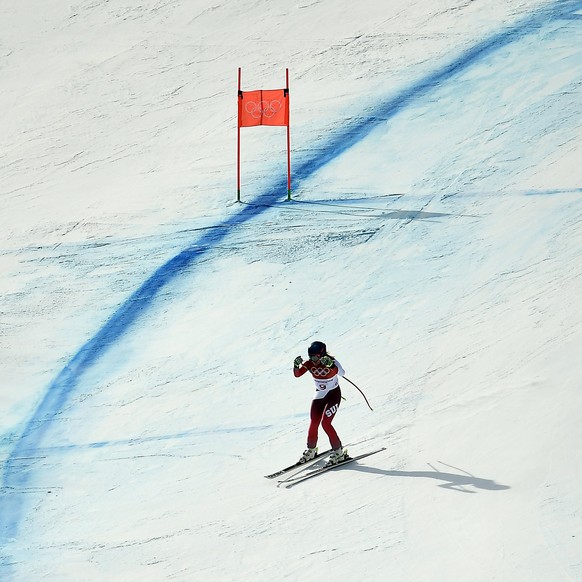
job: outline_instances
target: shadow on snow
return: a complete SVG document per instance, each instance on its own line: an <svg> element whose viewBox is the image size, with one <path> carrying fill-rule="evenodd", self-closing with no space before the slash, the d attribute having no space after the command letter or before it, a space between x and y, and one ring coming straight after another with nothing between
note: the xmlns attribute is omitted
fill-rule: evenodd
<svg viewBox="0 0 582 582"><path fill-rule="evenodd" d="M264 193L256 198L253 205L246 205L220 224L221 228L204 233L195 243L182 251L158 269L116 310L96 335L84 344L51 383L38 407L24 427L4 465L0 493L0 545L5 543L16 536L23 510L24 498L14 493L25 488L31 477L32 469L23 468L18 459L23 453L36 450L44 436L81 380L83 373L96 363L132 326L135 321L145 313L163 288L193 266L210 250L226 238L233 227L251 220L263 213L281 193L286 192L286 181L281 180L265 188ZM333 159L363 139L379 124L393 117L413 102L423 97L440 84L451 79L501 48L532 33L536 32L554 19L578 17L574 13L582 8L582 0L562 0L541 9L514 25L480 42L443 67L415 83L397 95L379 104L369 115L359 118L322 146L314 156L301 162L294 171L295 184L300 183Z"/></svg>

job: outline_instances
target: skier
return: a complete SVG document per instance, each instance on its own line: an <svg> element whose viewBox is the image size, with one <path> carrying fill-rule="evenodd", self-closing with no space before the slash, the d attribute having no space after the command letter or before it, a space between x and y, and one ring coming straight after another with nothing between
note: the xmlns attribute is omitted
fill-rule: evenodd
<svg viewBox="0 0 582 582"><path fill-rule="evenodd" d="M310 412L310 424L307 439L307 448L299 460L299 463L304 463L314 458L317 454L318 429L320 424L328 436L332 450L327 465L334 465L349 458L347 450L343 448L340 438L332 425L333 420L341 402L341 390L339 385L338 376L344 376L344 370L339 362L334 357L329 355L325 343L315 340L308 348L309 360L304 362L302 356L297 356L294 361L294 376L298 378L309 371L313 377L316 386L316 390Z"/></svg>

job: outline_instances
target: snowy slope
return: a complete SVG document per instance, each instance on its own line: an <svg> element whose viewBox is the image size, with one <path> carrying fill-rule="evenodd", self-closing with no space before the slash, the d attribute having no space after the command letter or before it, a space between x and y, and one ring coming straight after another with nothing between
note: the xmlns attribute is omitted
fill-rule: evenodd
<svg viewBox="0 0 582 582"><path fill-rule="evenodd" d="M0 279L1 403L0 580L280 580L352 579L553 581L582 580L580 421L581 269L582 1L560 1L302 2L213 3L200 1L0 3L1 220ZM348 383L335 425L352 454L385 446L383 453L287 490L262 477L298 458L304 447L312 382L291 377L291 362L314 339L323 339L370 399L374 412ZM290 67L294 202L285 202L284 131L273 127L243 131L243 205L235 201L236 69L241 66L244 89L283 87L285 67Z"/></svg>

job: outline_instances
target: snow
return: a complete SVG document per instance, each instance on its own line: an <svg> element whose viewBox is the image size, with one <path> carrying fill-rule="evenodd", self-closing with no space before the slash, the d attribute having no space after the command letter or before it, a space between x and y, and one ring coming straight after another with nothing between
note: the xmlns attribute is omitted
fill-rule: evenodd
<svg viewBox="0 0 582 582"><path fill-rule="evenodd" d="M500 0L229 2L162 0L52 2L0 2L0 192L2 197L0 263L0 362L2 370L0 432L0 579L8 581L249 580L464 580L526 582L582 580L581 408L582 282L582 170L582 1ZM296 460L305 446L312 381L291 375L292 360L315 339L324 340L371 402L373 413L353 386L342 382L344 400L334 423L352 455L386 446L382 452L287 490L262 477ZM285 68L290 68L293 201L286 202L285 130L281 128L242 129L242 204L236 203L236 69L240 67L244 90L284 87Z"/></svg>

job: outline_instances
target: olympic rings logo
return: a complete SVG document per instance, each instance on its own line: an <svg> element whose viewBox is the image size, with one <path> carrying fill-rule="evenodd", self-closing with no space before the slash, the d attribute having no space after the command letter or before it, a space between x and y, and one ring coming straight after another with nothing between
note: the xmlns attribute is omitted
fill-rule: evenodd
<svg viewBox="0 0 582 582"><path fill-rule="evenodd" d="M268 101L263 100L259 102L250 101L245 104L245 109L248 114L255 119L260 119L261 117L272 118L282 109L283 105L281 101L276 99Z"/></svg>
<svg viewBox="0 0 582 582"><path fill-rule="evenodd" d="M311 371L314 377L323 377L329 374L330 370L329 368L312 368Z"/></svg>

